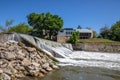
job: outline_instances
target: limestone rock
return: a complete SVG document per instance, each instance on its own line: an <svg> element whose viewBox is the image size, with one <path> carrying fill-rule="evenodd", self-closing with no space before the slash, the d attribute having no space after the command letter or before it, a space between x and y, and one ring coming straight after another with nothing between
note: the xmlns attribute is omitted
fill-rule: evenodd
<svg viewBox="0 0 120 80"><path fill-rule="evenodd" d="M51 67L54 69L59 69L59 67L57 66L52 64Z"/></svg>
<svg viewBox="0 0 120 80"><path fill-rule="evenodd" d="M41 65L35 62L32 62L32 63L34 66L39 67Z"/></svg>
<svg viewBox="0 0 120 80"><path fill-rule="evenodd" d="M4 73L2 75L2 79L5 80L11 80L11 77L8 75Z"/></svg>
<svg viewBox="0 0 120 80"><path fill-rule="evenodd" d="M44 77L44 74L40 73L39 72L38 77Z"/></svg>
<svg viewBox="0 0 120 80"><path fill-rule="evenodd" d="M44 73L42 74L47 74L48 73L45 69L41 69L40 72Z"/></svg>
<svg viewBox="0 0 120 80"><path fill-rule="evenodd" d="M54 70L50 67L47 67L46 69L47 71L51 71Z"/></svg>
<svg viewBox="0 0 120 80"><path fill-rule="evenodd" d="M42 65L42 68L47 69L45 68L49 67L49 63L46 63Z"/></svg>
<svg viewBox="0 0 120 80"><path fill-rule="evenodd" d="M35 48L27 47L27 50L30 52L36 51L36 49Z"/></svg>
<svg viewBox="0 0 120 80"><path fill-rule="evenodd" d="M12 75L11 69L5 69L7 68L3 69L3 72L8 75Z"/></svg>
<svg viewBox="0 0 120 80"><path fill-rule="evenodd" d="M15 46L12 46L8 47L8 50L11 51L15 50Z"/></svg>
<svg viewBox="0 0 120 80"><path fill-rule="evenodd" d="M0 74L4 73L3 72L2 68L1 70L0 68Z"/></svg>
<svg viewBox="0 0 120 80"><path fill-rule="evenodd" d="M13 53L11 54L10 52L6 52L6 57L5 55L6 59L11 60L11 59L15 59L15 54Z"/></svg>
<svg viewBox="0 0 120 80"><path fill-rule="evenodd" d="M53 61L53 60L48 57L48 56L41 52L36 50L36 48L32 47L28 47L22 43L12 43L10 42L1 44L0 42L0 76L3 76L1 77L0 78L0 80L6 80L17 79L17 77L23 77L28 74L33 76L44 77L44 74L47 74L48 72L53 70L54 69L59 68L53 64L52 65Z"/></svg>
<svg viewBox="0 0 120 80"><path fill-rule="evenodd" d="M26 58L24 58L22 62L23 67L24 66L27 66L31 64L31 62Z"/></svg>

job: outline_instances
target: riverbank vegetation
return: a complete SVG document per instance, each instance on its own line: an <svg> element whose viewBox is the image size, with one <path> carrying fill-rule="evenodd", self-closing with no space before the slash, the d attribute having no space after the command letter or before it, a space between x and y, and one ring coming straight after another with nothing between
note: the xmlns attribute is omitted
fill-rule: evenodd
<svg viewBox="0 0 120 80"><path fill-rule="evenodd" d="M117 22L113 24L110 28L106 26L105 25L102 29L101 27L100 36L101 38L108 39L116 41L120 41L120 21L117 21Z"/></svg>
<svg viewBox="0 0 120 80"><path fill-rule="evenodd" d="M114 43L112 42L116 43L119 43L120 45L120 42L114 41L107 39L97 38L93 38L91 39L80 39L79 38L78 43Z"/></svg>

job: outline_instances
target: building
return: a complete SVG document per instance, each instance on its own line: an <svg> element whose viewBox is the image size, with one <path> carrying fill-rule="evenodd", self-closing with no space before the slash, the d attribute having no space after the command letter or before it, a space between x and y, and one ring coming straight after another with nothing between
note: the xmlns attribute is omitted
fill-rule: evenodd
<svg viewBox="0 0 120 80"><path fill-rule="evenodd" d="M58 32L58 36L59 35L70 37L75 30L72 28L65 28L63 29Z"/></svg>
<svg viewBox="0 0 120 80"><path fill-rule="evenodd" d="M57 38L57 42L63 43L67 41L67 39L68 41L70 37L75 30L72 28L65 28L61 30L58 32Z"/></svg>
<svg viewBox="0 0 120 80"><path fill-rule="evenodd" d="M61 30L58 32L57 38L57 42L63 43L70 39L70 35L71 36L73 32L80 32L80 37L78 38L83 39L88 39L93 38L93 31L88 29L77 29L69 28L65 28Z"/></svg>
<svg viewBox="0 0 120 80"><path fill-rule="evenodd" d="M93 31L88 29L77 29L74 31L79 32L80 32L80 37L78 38L83 39L88 39L93 38Z"/></svg>

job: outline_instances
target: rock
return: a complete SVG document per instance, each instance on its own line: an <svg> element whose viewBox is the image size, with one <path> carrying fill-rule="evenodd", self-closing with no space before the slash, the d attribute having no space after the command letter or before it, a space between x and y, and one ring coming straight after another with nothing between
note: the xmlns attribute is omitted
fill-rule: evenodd
<svg viewBox="0 0 120 80"><path fill-rule="evenodd" d="M15 69L22 71L26 70L25 69L23 66L19 65L15 66Z"/></svg>
<svg viewBox="0 0 120 80"><path fill-rule="evenodd" d="M35 62L32 62L32 63L34 66L39 67L41 65Z"/></svg>
<svg viewBox="0 0 120 80"><path fill-rule="evenodd" d="M27 47L27 50L30 52L36 51L36 49L35 48Z"/></svg>
<svg viewBox="0 0 120 80"><path fill-rule="evenodd" d="M15 54L14 53L6 52L6 56L5 56L7 60L15 59Z"/></svg>
<svg viewBox="0 0 120 80"><path fill-rule="evenodd" d="M23 60L25 56L25 54L21 51L23 50L18 50L16 58L19 59Z"/></svg>
<svg viewBox="0 0 120 80"><path fill-rule="evenodd" d="M47 71L51 71L54 70L50 67L47 67L46 69Z"/></svg>
<svg viewBox="0 0 120 80"><path fill-rule="evenodd" d="M48 73L45 69L41 69L40 72L44 73L42 74L47 74Z"/></svg>
<svg viewBox="0 0 120 80"><path fill-rule="evenodd" d="M2 62L2 65L0 67L2 68L6 68L8 65L8 63L4 62Z"/></svg>
<svg viewBox="0 0 120 80"><path fill-rule="evenodd" d="M12 70L11 68L11 72L14 74L16 74L18 71L17 70L13 68Z"/></svg>
<svg viewBox="0 0 120 80"><path fill-rule="evenodd" d="M23 67L24 66L27 66L31 64L30 60L29 60L26 58L24 58L22 62Z"/></svg>
<svg viewBox="0 0 120 80"><path fill-rule="evenodd" d="M38 77L44 77L44 74L40 73L39 72Z"/></svg>
<svg viewBox="0 0 120 80"><path fill-rule="evenodd" d="M19 50L18 53L19 55L24 56L26 55L21 51L23 50Z"/></svg>
<svg viewBox="0 0 120 80"><path fill-rule="evenodd" d="M39 72L40 71L33 70L29 70L29 74L35 76L37 76Z"/></svg>
<svg viewBox="0 0 120 80"><path fill-rule="evenodd" d="M0 74L4 73L3 72L2 68L1 70L0 68Z"/></svg>
<svg viewBox="0 0 120 80"><path fill-rule="evenodd" d="M22 47L26 47L25 46L22 42L18 42L18 45Z"/></svg>
<svg viewBox="0 0 120 80"><path fill-rule="evenodd" d="M1 79L6 80L11 80L11 77L4 73L2 74L3 78Z"/></svg>
<svg viewBox="0 0 120 80"><path fill-rule="evenodd" d="M42 63L46 63L46 59L44 58L41 59Z"/></svg>
<svg viewBox="0 0 120 80"><path fill-rule="evenodd" d="M8 50L11 51L15 50L15 46L12 46L8 47Z"/></svg>
<svg viewBox="0 0 120 80"><path fill-rule="evenodd" d="M4 67L3 72L8 75L12 75L11 69L7 69L5 68Z"/></svg>
<svg viewBox="0 0 120 80"><path fill-rule="evenodd" d="M59 67L57 66L52 64L51 67L54 69L59 69Z"/></svg>
<svg viewBox="0 0 120 80"><path fill-rule="evenodd" d="M8 50L4 47L0 47L1 52L2 50L6 50L4 51Z"/></svg>
<svg viewBox="0 0 120 80"><path fill-rule="evenodd" d="M47 69L45 68L49 67L49 63L46 63L42 65L42 68Z"/></svg>

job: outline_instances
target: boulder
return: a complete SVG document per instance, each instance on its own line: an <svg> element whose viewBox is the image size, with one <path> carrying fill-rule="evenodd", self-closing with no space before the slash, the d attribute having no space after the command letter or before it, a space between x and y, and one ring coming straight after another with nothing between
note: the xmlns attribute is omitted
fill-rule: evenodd
<svg viewBox="0 0 120 80"><path fill-rule="evenodd" d="M30 60L29 60L26 58L24 58L22 62L23 67L24 66L27 66L31 64Z"/></svg>
<svg viewBox="0 0 120 80"><path fill-rule="evenodd" d="M46 63L42 65L42 68L47 69L45 68L49 67L49 63Z"/></svg>
<svg viewBox="0 0 120 80"><path fill-rule="evenodd" d="M36 51L36 49L35 48L27 47L27 50L30 52Z"/></svg>

